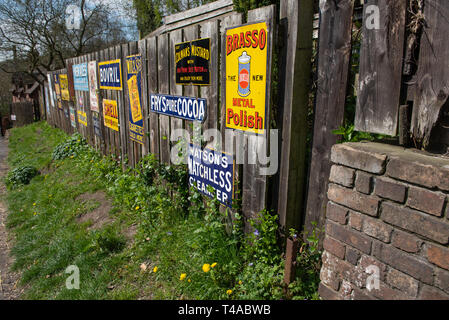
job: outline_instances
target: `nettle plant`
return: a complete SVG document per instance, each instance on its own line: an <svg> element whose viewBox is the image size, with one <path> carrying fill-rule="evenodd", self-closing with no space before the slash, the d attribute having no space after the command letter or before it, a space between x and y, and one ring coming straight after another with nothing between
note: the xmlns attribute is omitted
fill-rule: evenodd
<svg viewBox="0 0 449 320"><path fill-rule="evenodd" d="M73 158L84 153L88 150L88 146L85 139L78 133L75 133L69 138L65 141L54 148L52 155L53 160L62 160L69 157Z"/></svg>
<svg viewBox="0 0 449 320"><path fill-rule="evenodd" d="M39 174L39 172L35 167L27 165L23 166L21 166L14 169L9 172L6 178L6 186L11 189L12 189L18 186L23 185L29 184L32 179Z"/></svg>

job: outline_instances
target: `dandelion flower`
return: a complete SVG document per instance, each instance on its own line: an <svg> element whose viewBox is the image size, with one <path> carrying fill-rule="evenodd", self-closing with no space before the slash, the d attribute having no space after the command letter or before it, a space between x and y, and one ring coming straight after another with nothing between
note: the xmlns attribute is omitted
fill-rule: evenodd
<svg viewBox="0 0 449 320"><path fill-rule="evenodd" d="M229 289L225 292L229 295L231 295L233 291L230 289Z"/></svg>
<svg viewBox="0 0 449 320"><path fill-rule="evenodd" d="M188 279L189 284L191 281L191 279Z"/></svg>
<svg viewBox="0 0 449 320"><path fill-rule="evenodd" d="M202 269L205 273L209 272L211 267L211 265L209 264L203 264Z"/></svg>
<svg viewBox="0 0 449 320"><path fill-rule="evenodd" d="M36 206L36 203L33 203L33 206Z"/></svg>
<svg viewBox="0 0 449 320"><path fill-rule="evenodd" d="M139 210L140 208L141 207L137 206L136 205L135 210Z"/></svg>
<svg viewBox="0 0 449 320"><path fill-rule="evenodd" d="M37 212L34 212L33 214L34 216L37 215Z"/></svg>
<svg viewBox="0 0 449 320"><path fill-rule="evenodd" d="M156 265L153 269L153 272L156 273L158 269L158 268Z"/></svg>
<svg viewBox="0 0 449 320"><path fill-rule="evenodd" d="M181 274L179 279L182 281L186 278L186 273L183 273Z"/></svg>
<svg viewBox="0 0 449 320"><path fill-rule="evenodd" d="M242 285L242 281L240 279L238 282L239 285Z"/></svg>
<svg viewBox="0 0 449 320"><path fill-rule="evenodd" d="M213 268L218 264L215 262L211 264L211 268Z"/></svg>

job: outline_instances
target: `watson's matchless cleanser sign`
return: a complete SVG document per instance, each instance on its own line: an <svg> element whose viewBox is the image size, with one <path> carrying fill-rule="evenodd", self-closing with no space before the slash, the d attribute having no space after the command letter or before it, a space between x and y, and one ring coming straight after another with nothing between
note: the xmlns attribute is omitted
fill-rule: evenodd
<svg viewBox="0 0 449 320"><path fill-rule="evenodd" d="M226 30L226 128L228 128L260 134L264 134L266 126L266 111L267 103L266 99L267 85L267 81L266 77L267 73L268 43L269 38L267 29L267 25L264 21L263 23L250 24Z"/></svg>
<svg viewBox="0 0 449 320"><path fill-rule="evenodd" d="M196 98L177 96L166 95L160 94L150 94L150 110L154 112L183 119L194 121L198 121L203 122L205 119L207 103L206 104L206 99L200 98Z"/></svg>
<svg viewBox="0 0 449 320"><path fill-rule="evenodd" d="M122 90L122 86L121 63L121 59L115 59L117 60L105 61L99 63L100 89L118 90Z"/></svg>
<svg viewBox="0 0 449 320"><path fill-rule="evenodd" d="M117 105L117 101L113 100L111 100L103 99L103 107L104 125L109 128L113 129L111 130L119 131L118 110Z"/></svg>
<svg viewBox="0 0 449 320"><path fill-rule="evenodd" d="M77 64L72 66L73 74L74 90L81 91L89 91L88 76L88 68L87 63L80 63L82 64Z"/></svg>
<svg viewBox="0 0 449 320"><path fill-rule="evenodd" d="M144 128L143 118L141 104L142 99L141 84L142 56L139 54L135 55L126 57L127 71L127 80L128 94L130 106L129 111L129 129L130 139L138 143L143 144Z"/></svg>
<svg viewBox="0 0 449 320"><path fill-rule="evenodd" d="M221 203L228 207L232 206L233 187L234 175L234 164L232 156L223 153L208 149L202 149L198 146L190 144L188 150L189 185L197 189L203 194L216 199Z"/></svg>

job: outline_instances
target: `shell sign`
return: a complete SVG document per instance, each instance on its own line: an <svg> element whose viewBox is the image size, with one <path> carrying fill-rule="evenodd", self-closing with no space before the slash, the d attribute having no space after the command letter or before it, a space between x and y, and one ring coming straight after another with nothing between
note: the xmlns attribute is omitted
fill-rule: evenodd
<svg viewBox="0 0 449 320"><path fill-rule="evenodd" d="M250 24L226 30L226 128L234 129L261 134L265 134L266 124L266 113L267 103L266 99L267 83L268 35L267 24L264 22L260 23Z"/></svg>

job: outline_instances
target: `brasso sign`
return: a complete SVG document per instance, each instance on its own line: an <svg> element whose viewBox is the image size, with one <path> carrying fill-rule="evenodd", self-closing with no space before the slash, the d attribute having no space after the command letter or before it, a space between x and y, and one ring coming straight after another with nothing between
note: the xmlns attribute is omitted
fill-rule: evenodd
<svg viewBox="0 0 449 320"><path fill-rule="evenodd" d="M158 94L150 94L150 111L187 120L203 122L205 120L207 104L206 99L177 96L166 95Z"/></svg>

